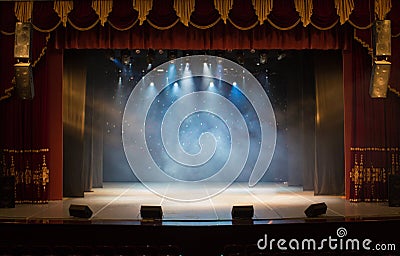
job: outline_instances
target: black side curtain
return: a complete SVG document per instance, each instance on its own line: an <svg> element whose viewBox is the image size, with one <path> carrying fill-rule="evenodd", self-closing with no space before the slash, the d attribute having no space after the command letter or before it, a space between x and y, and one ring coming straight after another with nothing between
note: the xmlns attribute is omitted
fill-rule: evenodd
<svg viewBox="0 0 400 256"><path fill-rule="evenodd" d="M344 162L344 105L343 84L342 55L335 54L330 51L324 51L314 55L314 63L316 91L316 120L315 124L316 128L315 137L315 162L314 185L314 195L344 195L344 172L345 174Z"/></svg>
<svg viewBox="0 0 400 256"><path fill-rule="evenodd" d="M101 94L101 90L95 90L96 83L87 83L88 79L93 79L88 71L87 59L84 53L76 54L72 51L65 52L63 82L63 197L83 197L85 192L91 191L93 187L102 187L103 157L103 148L102 113ZM93 111L96 107L100 111Z"/></svg>

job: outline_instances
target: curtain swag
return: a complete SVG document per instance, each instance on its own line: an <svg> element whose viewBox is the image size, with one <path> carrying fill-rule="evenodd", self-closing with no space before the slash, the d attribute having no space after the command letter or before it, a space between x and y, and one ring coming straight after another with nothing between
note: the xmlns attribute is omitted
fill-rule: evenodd
<svg viewBox="0 0 400 256"><path fill-rule="evenodd" d="M239 30L249 30L258 25L262 25L266 22L276 29L283 30L293 29L300 21L304 27L312 26L320 30L327 30L334 27L339 20L341 25L348 23L357 29L370 29L374 19L387 19L390 15L392 8L392 0L371 0L367 1L355 0L333 0L321 2L314 0L282 0L278 3L271 0L251 0L247 1L229 0L168 0L164 1L152 0L102 0L72 1L57 0L53 1L15 1L12 15L20 22L32 22L35 29L41 32L50 32L58 28L61 23L63 27L69 26L80 31L86 31L95 27L99 22L103 27L107 23L113 28L120 31L124 31L133 27L138 23L140 27L145 22L154 28L161 30L169 29L180 23L186 26L192 26L199 29L208 29L218 24L221 19L225 25L228 21ZM12 26L3 22L0 26L1 34L10 35L14 31L9 31ZM163 6L155 9L154 2ZM49 14L49 3L54 13ZM373 16L370 14L371 10L374 12ZM297 17L290 14L294 12ZM216 12L219 17L214 17Z"/></svg>

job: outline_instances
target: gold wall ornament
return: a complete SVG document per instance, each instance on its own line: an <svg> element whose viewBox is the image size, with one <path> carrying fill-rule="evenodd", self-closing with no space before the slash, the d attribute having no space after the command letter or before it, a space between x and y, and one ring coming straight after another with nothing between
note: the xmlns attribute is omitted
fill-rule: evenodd
<svg viewBox="0 0 400 256"><path fill-rule="evenodd" d="M53 8L60 18L61 22L65 28L68 20L68 15L73 9L73 2L72 0L68 1L62 0L56 0L54 3L54 4Z"/></svg>
<svg viewBox="0 0 400 256"><path fill-rule="evenodd" d="M273 0L252 0L252 3L255 10L255 12L258 18L259 24L262 25L267 18L267 17L270 13L272 11L273 5Z"/></svg>
<svg viewBox="0 0 400 256"><path fill-rule="evenodd" d="M45 191L46 186L49 182L49 172L50 172L48 168L47 167L46 162L46 158L44 154L43 157L43 161L41 169L42 173L42 184L44 188Z"/></svg>
<svg viewBox="0 0 400 256"><path fill-rule="evenodd" d="M189 25L190 17L195 8L195 0L174 0L174 8L178 17L179 17L181 22L186 26L188 26Z"/></svg>
<svg viewBox="0 0 400 256"><path fill-rule="evenodd" d="M347 21L348 21L350 16L354 9L354 0L335 0L335 7L337 11L337 13L340 18L340 24L342 25Z"/></svg>
<svg viewBox="0 0 400 256"><path fill-rule="evenodd" d="M100 22L100 23L103 27L104 25L107 20L109 14L112 10L113 4L113 0L92 0L92 7L94 11L98 14Z"/></svg>
<svg viewBox="0 0 400 256"><path fill-rule="evenodd" d="M217 9L220 14L221 18L224 22L225 25L228 18L229 14L229 13L232 8L233 4L233 0L214 0L214 5L216 9Z"/></svg>
<svg viewBox="0 0 400 256"><path fill-rule="evenodd" d="M138 13L139 25L142 25L145 20L146 20L147 16L152 8L153 4L153 0L133 0L133 7Z"/></svg>
<svg viewBox="0 0 400 256"><path fill-rule="evenodd" d="M33 3L33 1L16 1L14 6L14 10L16 18L21 22L30 22L32 17Z"/></svg>

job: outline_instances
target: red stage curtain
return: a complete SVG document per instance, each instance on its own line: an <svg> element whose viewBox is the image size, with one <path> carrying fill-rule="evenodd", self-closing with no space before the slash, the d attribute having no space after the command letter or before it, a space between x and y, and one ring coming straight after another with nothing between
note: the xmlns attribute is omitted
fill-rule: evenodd
<svg viewBox="0 0 400 256"><path fill-rule="evenodd" d="M369 97L369 86L372 68L371 63L371 56L367 54L367 49L356 43L353 47L352 55L352 63L354 72L353 77L352 109L353 123L351 155L351 169L346 176L350 180L349 195L350 201L384 201L388 199L387 188L388 185L387 180L389 174L399 173L399 155L400 136L398 118L400 114L400 100L399 95L389 92L387 98L378 99Z"/></svg>

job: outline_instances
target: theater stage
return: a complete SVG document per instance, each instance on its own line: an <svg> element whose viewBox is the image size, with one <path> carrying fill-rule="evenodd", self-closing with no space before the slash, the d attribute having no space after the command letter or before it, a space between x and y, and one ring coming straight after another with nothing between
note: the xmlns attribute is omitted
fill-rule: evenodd
<svg viewBox="0 0 400 256"><path fill-rule="evenodd" d="M86 192L83 198L67 198L57 201L51 201L46 204L16 204L16 208L0 208L0 218L4 221L14 220L20 222L32 222L68 220L76 220L76 217L70 216L69 209L71 204L87 205L93 213L89 219L92 223L134 223L141 220L140 209L141 205L158 205L162 207L164 225L206 225L232 222L231 210L234 205L254 205L254 215L253 219L255 223L300 222L308 219L304 212L306 208L313 204L325 202L327 206L326 214L320 215L316 218L333 220L348 221L355 220L394 219L400 217L400 207L389 207L388 202L362 202L356 203L347 201L343 196L315 196L313 191L305 191L299 186L289 186L284 183L259 183L254 187L250 187L245 183L234 183L220 194L201 201L188 202L176 201L159 196L148 190L145 186L138 182L128 183L105 182L103 188L95 188L90 192ZM167 195L172 196L176 193L204 193L204 191L196 191L190 186L177 188L170 184L160 183L152 185L160 186L160 190L165 189ZM203 189L210 189L210 184Z"/></svg>

